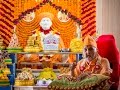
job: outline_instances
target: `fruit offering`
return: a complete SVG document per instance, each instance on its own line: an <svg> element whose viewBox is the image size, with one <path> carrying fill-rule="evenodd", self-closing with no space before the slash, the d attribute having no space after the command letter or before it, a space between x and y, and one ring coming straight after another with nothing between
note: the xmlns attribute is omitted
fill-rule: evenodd
<svg viewBox="0 0 120 90"><path fill-rule="evenodd" d="M4 74L0 69L0 86L5 86L10 85L9 79L8 78L6 74Z"/></svg>
<svg viewBox="0 0 120 90"><path fill-rule="evenodd" d="M54 73L52 68L44 68L42 72L40 72L39 76L37 77L38 81L40 79L49 79L53 80L57 78L56 74Z"/></svg>
<svg viewBox="0 0 120 90"><path fill-rule="evenodd" d="M9 68L7 68L7 66L4 68L2 68L2 72L4 75L8 75L12 73L11 72Z"/></svg>
<svg viewBox="0 0 120 90"><path fill-rule="evenodd" d="M5 63L1 62L3 63L0 63L0 72L5 75L7 75L11 74L11 71L10 70Z"/></svg>
<svg viewBox="0 0 120 90"><path fill-rule="evenodd" d="M30 86L34 85L34 77L32 73L31 69L27 68L23 68L21 73L18 74L16 80L15 81L15 85L18 86Z"/></svg>
<svg viewBox="0 0 120 90"><path fill-rule="evenodd" d="M76 39L72 39L72 41L70 43L70 50L73 52L82 52L83 48L83 43L82 38L78 39L80 38L74 38Z"/></svg>
<svg viewBox="0 0 120 90"><path fill-rule="evenodd" d="M57 77L55 73L53 72L52 68L44 68L42 72L40 72L39 76L37 78L37 84L35 85L41 86L45 86L49 85L52 81L53 80L57 79Z"/></svg>
<svg viewBox="0 0 120 90"><path fill-rule="evenodd" d="M26 47L24 49L25 52L38 52L42 51L42 47L40 42L41 40L40 36L38 32L38 30L36 30L36 34L32 36L28 36L30 37L28 38Z"/></svg>
<svg viewBox="0 0 120 90"><path fill-rule="evenodd" d="M10 69L4 66L6 65L2 64L1 63L0 74L0 86L6 86L10 85L9 79L8 79L7 75L10 74L11 74Z"/></svg>

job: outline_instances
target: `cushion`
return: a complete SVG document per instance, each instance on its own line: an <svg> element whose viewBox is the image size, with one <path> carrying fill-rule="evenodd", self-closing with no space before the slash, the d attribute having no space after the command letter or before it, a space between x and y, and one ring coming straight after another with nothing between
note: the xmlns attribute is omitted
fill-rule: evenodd
<svg viewBox="0 0 120 90"><path fill-rule="evenodd" d="M48 89L56 90L54 89L68 90L68 89L71 90L85 90L83 89L88 90L92 90L94 87L94 90L109 90L110 86L111 86L110 77L108 76L103 75L99 74L93 74L91 75L90 75L82 79L78 78L80 77L75 78L70 76L63 76L60 78L52 82L48 87Z"/></svg>

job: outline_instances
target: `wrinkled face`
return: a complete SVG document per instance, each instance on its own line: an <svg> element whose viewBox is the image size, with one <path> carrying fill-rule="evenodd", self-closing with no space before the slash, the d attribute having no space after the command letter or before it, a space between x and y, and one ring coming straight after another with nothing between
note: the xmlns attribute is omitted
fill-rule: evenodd
<svg viewBox="0 0 120 90"><path fill-rule="evenodd" d="M88 60L89 61L93 60L96 56L97 54L97 48L93 46L89 45L87 46L85 46L83 52L84 58Z"/></svg>
<svg viewBox="0 0 120 90"><path fill-rule="evenodd" d="M52 24L52 22L50 18L44 17L46 18L42 18L40 22L40 26L44 29L42 30L46 30L50 29L50 28Z"/></svg>

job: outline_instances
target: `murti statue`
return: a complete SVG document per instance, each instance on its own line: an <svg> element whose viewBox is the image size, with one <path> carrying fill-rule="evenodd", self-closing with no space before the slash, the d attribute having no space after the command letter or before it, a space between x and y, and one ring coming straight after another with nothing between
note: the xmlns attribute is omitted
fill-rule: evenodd
<svg viewBox="0 0 120 90"><path fill-rule="evenodd" d="M60 48L65 48L62 38L61 38L59 33L55 30L54 30L50 27L52 27L53 14L46 12L44 12L40 14L40 21L39 26L40 24L40 29L36 29L35 32L31 37L39 37L40 42L39 40L41 46L42 46L43 51L58 51L62 49ZM61 62L62 58L62 55L58 54L40 54L39 56L36 54L29 54L29 56L28 54L26 58L25 56L20 59L19 62L25 61L26 60L24 59L29 57L29 60L27 61L34 62L43 62L44 65L42 66L48 67L52 67L52 64L57 62Z"/></svg>

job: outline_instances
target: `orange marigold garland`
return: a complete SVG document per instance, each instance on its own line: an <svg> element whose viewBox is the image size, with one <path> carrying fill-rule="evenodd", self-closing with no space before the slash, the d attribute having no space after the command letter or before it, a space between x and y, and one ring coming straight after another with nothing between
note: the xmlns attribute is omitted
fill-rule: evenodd
<svg viewBox="0 0 120 90"><path fill-rule="evenodd" d="M13 16L14 10L14 1L10 0L2 0L0 4L0 15L1 13L0 18L0 33L1 35L4 39L4 41L3 41L6 46L7 46L9 42L12 35L12 32L11 32L13 28L13 22L12 22L14 18L14 14Z"/></svg>
<svg viewBox="0 0 120 90"><path fill-rule="evenodd" d="M22 20L22 19L26 14L31 12L34 11L39 12L36 14L42 13L40 12L45 12L47 10L51 11L52 14L53 12L55 16L55 20L53 22L53 27L52 25L53 30L55 30L61 33L61 35L64 41L66 47L69 47L69 43L72 38L74 38L73 32L74 33L75 33L76 27L74 25L74 21L80 23L81 23L79 19L79 18L76 17L69 12L67 12L69 11L65 9L64 11L61 6L56 6L58 5L54 4L50 1L45 1L35 6L34 8L26 10L24 13L23 11L21 15L19 15L19 18L15 20L14 21L15 25L16 24L19 22L18 28L19 26L19 29L21 25L21 27L25 27L26 28L21 28L21 30L22 30L28 33L27 31L29 31L30 34L25 34L27 35L31 35L32 33L31 34L32 30L36 29L34 28L39 28L39 21L36 22L36 20L39 20L39 18L34 20L34 22L27 23ZM67 16L73 20L71 20L65 23L61 23L57 18L57 14L59 10L60 11L63 13L64 13L69 15ZM25 44L24 40L25 42L27 38L27 36L25 40L25 37L21 37L20 39L23 39L19 41L23 41L22 44L22 45L26 45ZM22 35L20 36L25 36L23 35ZM21 20L20 22L18 21ZM67 37L70 36L72 37ZM18 30L20 31L20 29ZM31 24L32 23L34 24ZM68 38L65 38L66 37Z"/></svg>

